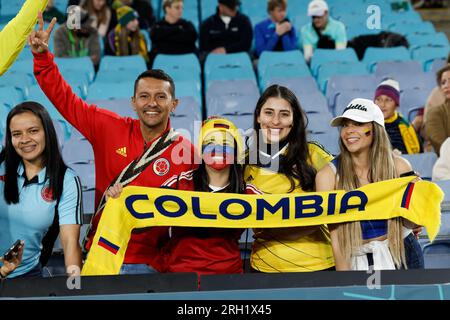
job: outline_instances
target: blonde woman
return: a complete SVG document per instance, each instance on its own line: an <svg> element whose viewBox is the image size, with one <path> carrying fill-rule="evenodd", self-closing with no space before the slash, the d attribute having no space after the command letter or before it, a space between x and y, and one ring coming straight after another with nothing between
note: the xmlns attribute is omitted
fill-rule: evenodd
<svg viewBox="0 0 450 320"><path fill-rule="evenodd" d="M374 102L366 99L353 99L346 108L342 115L332 120L331 125L335 127L340 127L340 154L328 165L318 172L316 179L316 191L326 191L338 189L351 190L372 183L395 178L413 173L411 166L406 160L393 154L389 138L384 127L384 115ZM328 225L331 235L332 247L336 265L336 270L368 270L372 265L375 270L410 268L423 268L423 254L419 245L411 230L405 227L415 227L411 223L401 218L386 220L375 220Z"/></svg>

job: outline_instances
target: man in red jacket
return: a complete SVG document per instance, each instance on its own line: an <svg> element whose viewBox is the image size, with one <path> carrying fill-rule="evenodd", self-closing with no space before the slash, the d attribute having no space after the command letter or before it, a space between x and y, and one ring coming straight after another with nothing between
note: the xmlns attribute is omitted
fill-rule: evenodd
<svg viewBox="0 0 450 320"><path fill-rule="evenodd" d="M172 78L160 70L149 70L142 73L135 82L131 103L139 119L123 118L112 112L87 104L80 98L74 94L61 75L53 59L53 55L48 50L48 40L56 21L52 21L47 30L43 30L42 16L40 14L38 31L32 33L28 39L34 56L34 74L43 91L65 119L84 135L92 145L95 158L96 187L95 200L96 207L101 207L105 200L102 196L109 186L114 183L137 186L158 187L171 176L196 168L194 158L195 154L193 145L170 128L169 114L176 109L178 101L175 97L175 88ZM162 262L159 251L169 238L168 227L153 227L132 233L125 257L121 273L144 273L162 270ZM85 248L89 250L96 228L101 217L100 209L93 219Z"/></svg>

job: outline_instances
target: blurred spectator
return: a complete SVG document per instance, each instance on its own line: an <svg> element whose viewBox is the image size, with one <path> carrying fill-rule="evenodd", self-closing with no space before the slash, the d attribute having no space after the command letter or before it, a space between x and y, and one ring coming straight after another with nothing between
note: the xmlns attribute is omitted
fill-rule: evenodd
<svg viewBox="0 0 450 320"><path fill-rule="evenodd" d="M197 49L195 45L197 38L197 33L193 24L189 21L182 19L183 9L183 0L164 0L162 5L165 13L164 18L153 26L150 34L152 45L152 49L150 55L151 62L157 54L177 54L196 53Z"/></svg>
<svg viewBox="0 0 450 320"><path fill-rule="evenodd" d="M421 146L416 132L414 128L402 115L398 113L397 108L399 107L400 95L400 90L399 83L391 78L380 83L376 89L374 101L382 111L385 123L385 128L388 134L391 143L394 150L402 154L413 154L421 152Z"/></svg>
<svg viewBox="0 0 450 320"><path fill-rule="evenodd" d="M344 24L330 17L327 3L322 0L312 0L308 6L308 14L311 18L312 22L305 25L301 28L301 33L303 48L305 59L309 62L313 54L313 50L317 48L330 49L345 49L347 45L347 38Z"/></svg>
<svg viewBox="0 0 450 320"><path fill-rule="evenodd" d="M116 1L113 7L116 11L118 22L117 26L108 33L108 45L105 49L105 53L120 56L136 55L139 54L148 62L147 45L144 37L140 31L139 24L137 17L137 12L132 9L131 7L122 5Z"/></svg>
<svg viewBox="0 0 450 320"><path fill-rule="evenodd" d="M427 113L431 108L436 107L443 104L445 101L445 96L441 89L439 83L438 86L433 89L428 98L426 102L425 109L425 119ZM447 64L450 64L450 52L446 60Z"/></svg>
<svg viewBox="0 0 450 320"><path fill-rule="evenodd" d="M143 30L148 30L152 27L155 22L154 12L149 0L113 0L113 9L116 2L120 2L124 5L128 6L132 8L137 12L139 24L139 28ZM113 11L113 25L116 25L119 18L115 14Z"/></svg>
<svg viewBox="0 0 450 320"><path fill-rule="evenodd" d="M247 16L238 12L239 0L218 0L218 6L216 14L212 15L203 22L200 29L200 48L203 54L212 53L218 53L223 54L250 51L251 47L253 34L251 22Z"/></svg>
<svg viewBox="0 0 450 320"><path fill-rule="evenodd" d="M425 122L425 128L426 134L432 145L435 151L439 156L440 149L442 144L450 135L450 63L437 72L437 80L441 90L445 97L445 102L442 104L427 111Z"/></svg>
<svg viewBox="0 0 450 320"><path fill-rule="evenodd" d="M54 16L57 20L57 23L60 24L65 23L66 19L65 13L63 13L57 9L54 5L54 1L53 0L49 0L47 4L47 6L43 13L43 15L44 21L49 22L51 21Z"/></svg>
<svg viewBox="0 0 450 320"><path fill-rule="evenodd" d="M90 16L91 22L91 26L96 29L98 33L101 37L105 37L109 28L111 20L111 9L107 5L105 0L85 0L82 4L82 8L86 10Z"/></svg>
<svg viewBox="0 0 450 320"><path fill-rule="evenodd" d="M450 138L447 138L441 146L440 152L440 156L436 162L433 168L432 175L432 179L433 181L442 180L450 180Z"/></svg>
<svg viewBox="0 0 450 320"><path fill-rule="evenodd" d="M268 0L267 9L270 17L267 19L257 24L255 28L255 46L256 54L258 58L263 51L287 51L296 49L297 39L295 29L286 17L287 4L287 0Z"/></svg>
<svg viewBox="0 0 450 320"><path fill-rule="evenodd" d="M90 19L88 13L83 10L73 10L68 14L68 19L71 19L71 16L81 11L80 29L69 29L67 25L65 24L60 25L55 32L54 39L54 52L56 57L82 57L89 56L96 67L99 65L101 54L99 39L97 30L90 26Z"/></svg>
<svg viewBox="0 0 450 320"><path fill-rule="evenodd" d="M365 52L368 47L390 47L403 46L409 49L409 43L405 36L400 34L388 31L381 31L380 33L374 34L365 34L357 36L348 41L347 46L353 48L357 55L359 60L363 59Z"/></svg>

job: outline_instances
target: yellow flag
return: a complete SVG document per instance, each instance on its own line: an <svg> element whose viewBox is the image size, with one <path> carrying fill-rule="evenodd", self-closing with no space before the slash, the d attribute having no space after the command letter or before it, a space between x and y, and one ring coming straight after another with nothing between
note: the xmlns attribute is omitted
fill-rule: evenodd
<svg viewBox="0 0 450 320"><path fill-rule="evenodd" d="M342 190L325 192L253 195L195 192L139 187L125 187L119 199L110 199L106 205L91 248L81 275L102 275L119 274L132 229L154 226L182 226L236 228L270 228L307 226L338 223L350 221L388 219L402 217L415 223L426 227L429 238L433 240L437 234L440 226L440 205L443 199L443 192L436 184L426 181L412 182L416 177L407 177L370 184L349 192Z"/></svg>

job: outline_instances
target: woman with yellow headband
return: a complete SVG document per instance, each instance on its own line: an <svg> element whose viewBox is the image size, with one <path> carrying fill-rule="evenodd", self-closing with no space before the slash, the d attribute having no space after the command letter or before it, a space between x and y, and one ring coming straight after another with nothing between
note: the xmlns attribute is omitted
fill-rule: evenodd
<svg viewBox="0 0 450 320"><path fill-rule="evenodd" d="M233 123L224 118L218 117L212 117L204 121L199 135L198 148L201 152L201 161L198 168L169 178L161 187L186 190L210 192L261 194L253 185L244 183L242 166L243 160L243 143L241 135ZM243 231L242 229L209 228L181 227L171 227L171 238L167 246L163 248L166 272L195 272L199 274L212 274L243 273L243 267L238 242ZM121 193L121 187L117 185L110 188L108 195L115 198Z"/></svg>
<svg viewBox="0 0 450 320"><path fill-rule="evenodd" d="M42 12L46 7L48 0L27 0L22 7L17 16L6 25L4 29L0 31L0 75L6 72L13 63L25 45L28 36L36 23L38 12Z"/></svg>

